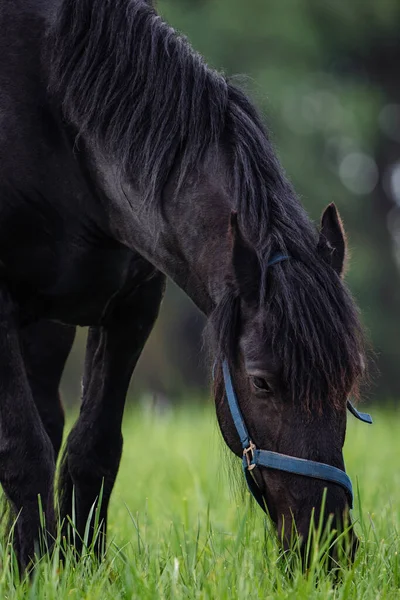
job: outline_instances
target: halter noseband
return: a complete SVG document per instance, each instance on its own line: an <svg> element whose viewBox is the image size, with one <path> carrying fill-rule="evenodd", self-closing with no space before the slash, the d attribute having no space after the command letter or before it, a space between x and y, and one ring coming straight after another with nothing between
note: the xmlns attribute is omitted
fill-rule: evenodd
<svg viewBox="0 0 400 600"><path fill-rule="evenodd" d="M348 496L350 509L353 507L353 493L351 480L343 470L324 463L293 457L275 452L257 449L251 440L242 415L234 389L227 360L225 359L222 364L223 373L226 395L232 418L241 442L243 450L243 467L246 480L251 493L262 509L266 512L264 500L262 493L251 473L254 468L260 466L334 483L343 487ZM347 408L354 416L365 423L372 424L372 419L370 414L359 412L351 402L347 399ZM272 266L290 258L286 255L276 254L270 260L267 266Z"/></svg>

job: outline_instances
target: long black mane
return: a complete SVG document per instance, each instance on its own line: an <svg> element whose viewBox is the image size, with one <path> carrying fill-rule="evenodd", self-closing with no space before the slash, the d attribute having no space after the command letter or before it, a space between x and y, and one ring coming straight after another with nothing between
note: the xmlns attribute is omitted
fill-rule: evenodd
<svg viewBox="0 0 400 600"><path fill-rule="evenodd" d="M316 254L317 234L280 167L261 119L246 95L221 74L209 68L187 41L162 20L151 5L143 0L63 0L59 13L49 33L51 90L61 101L65 117L84 135L100 146L135 182L148 203L160 202L163 189L174 169L178 171L180 186L200 163L210 147L222 144L227 148L232 170L232 194L242 232L257 254L261 269L260 300L266 308L271 325L273 350L280 356L292 396L309 405L316 399L320 402L328 397L337 405L351 389L355 389L362 372L363 340L355 306L345 287L327 264ZM225 352L235 355L235 318L238 299L233 288L229 288L213 318L219 335L219 347ZM272 252L279 251L291 255L290 261L269 271L267 265Z"/></svg>
<svg viewBox="0 0 400 600"><path fill-rule="evenodd" d="M49 33L51 89L61 100L65 117L76 125L80 134L88 135L113 157L118 165L136 179L136 183L149 202L159 199L173 169L178 168L181 183L200 164L205 153L212 145L223 143L228 145L234 177L232 192L242 225L248 237L259 251L261 260L268 260L269 247L272 243L271 232L276 238L273 243L281 248L297 237L304 241L304 250L313 238L314 234L277 161L261 119L245 95L221 74L209 68L187 41L162 20L151 5L143 0L63 0L55 22Z"/></svg>

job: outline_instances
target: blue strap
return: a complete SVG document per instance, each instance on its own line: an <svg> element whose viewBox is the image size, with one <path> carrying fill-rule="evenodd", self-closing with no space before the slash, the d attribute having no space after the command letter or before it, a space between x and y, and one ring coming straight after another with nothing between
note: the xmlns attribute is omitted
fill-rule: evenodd
<svg viewBox="0 0 400 600"><path fill-rule="evenodd" d="M251 467L260 466L273 469L332 482L343 487L348 495L350 508L353 506L353 493L351 481L347 474L342 470L327 464L309 460L293 457L270 451L256 449L252 444L241 412L233 386L227 361L225 359L222 364L226 394L230 411L244 451L243 466L247 483L252 494L262 509L266 510L263 496L251 473ZM348 408L353 415L365 422L372 423L372 418L367 413L360 413L348 400Z"/></svg>
<svg viewBox="0 0 400 600"><path fill-rule="evenodd" d="M226 394L231 414L243 448L244 449L250 446L250 438L246 427L244 421L234 390L227 360L223 360L223 372Z"/></svg>
<svg viewBox="0 0 400 600"><path fill-rule="evenodd" d="M255 449L254 456L251 465L278 470L294 474L332 482L343 487L348 497L349 503L349 507L353 509L353 492L351 480L347 474L342 470L323 463L288 456L270 451L260 450ZM263 496L248 466L247 458L244 455L242 460L245 477L250 491L257 502L264 511L267 512Z"/></svg>
<svg viewBox="0 0 400 600"><path fill-rule="evenodd" d="M348 495L350 503L352 509L353 497L352 483L348 475L340 469L327 464L299 458L293 457L270 451L260 450L255 450L252 464L286 472L331 482L342 486Z"/></svg>
<svg viewBox="0 0 400 600"><path fill-rule="evenodd" d="M263 466L274 469L319 479L330 481L341 484L343 487L353 489L348 475L343 470L326 464L310 460L292 457L275 452L255 449L253 463L259 466Z"/></svg>
<svg viewBox="0 0 400 600"><path fill-rule="evenodd" d="M361 412L358 411L356 407L352 404L350 400L347 400L347 408L352 415L361 421L366 423L369 424L373 424L373 420L370 414Z"/></svg>
<svg viewBox="0 0 400 600"><path fill-rule="evenodd" d="M277 254L272 256L268 263L268 267L270 267L278 263L289 259L289 256L281 254Z"/></svg>

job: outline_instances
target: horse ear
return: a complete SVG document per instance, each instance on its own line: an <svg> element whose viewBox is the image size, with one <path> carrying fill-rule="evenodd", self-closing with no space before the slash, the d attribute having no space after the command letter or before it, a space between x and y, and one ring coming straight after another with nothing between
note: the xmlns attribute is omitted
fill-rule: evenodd
<svg viewBox="0 0 400 600"><path fill-rule="evenodd" d="M261 276L261 270L258 258L256 252L250 246L242 236L238 223L237 212L233 211L231 214L230 225L230 235L232 243L232 260L235 283L242 298L249 303L258 300L257 293L259 289Z"/></svg>
<svg viewBox="0 0 400 600"><path fill-rule="evenodd" d="M342 221L334 203L331 203L325 210L322 216L319 240L317 250L331 267L337 272L340 277L343 277L345 268L346 256L346 237Z"/></svg>

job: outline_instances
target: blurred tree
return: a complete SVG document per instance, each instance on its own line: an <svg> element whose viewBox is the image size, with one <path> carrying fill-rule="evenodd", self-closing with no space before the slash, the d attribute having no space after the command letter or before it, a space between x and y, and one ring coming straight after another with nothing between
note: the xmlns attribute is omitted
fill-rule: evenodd
<svg viewBox="0 0 400 600"><path fill-rule="evenodd" d="M400 21L400 3L396 0L387 0L381 3L370 2L351 4L346 2L324 3L324 10L321 3L309 2L313 26L319 31L324 43L324 67L331 71L338 80L347 84L352 81L364 93L359 102L365 105L373 93L379 99L371 119L361 124L362 141L375 162L378 175L375 188L359 211L359 222L354 221L354 227L360 235L360 250L367 248L363 277L359 280L357 289L361 304L365 308L367 319L378 354L381 373L380 388L389 396L399 397L400 393L400 383L397 373L400 356L398 337L400 330L400 280L399 276L400 254L400 82L399 74L400 54L400 39L398 33L398 25Z"/></svg>

